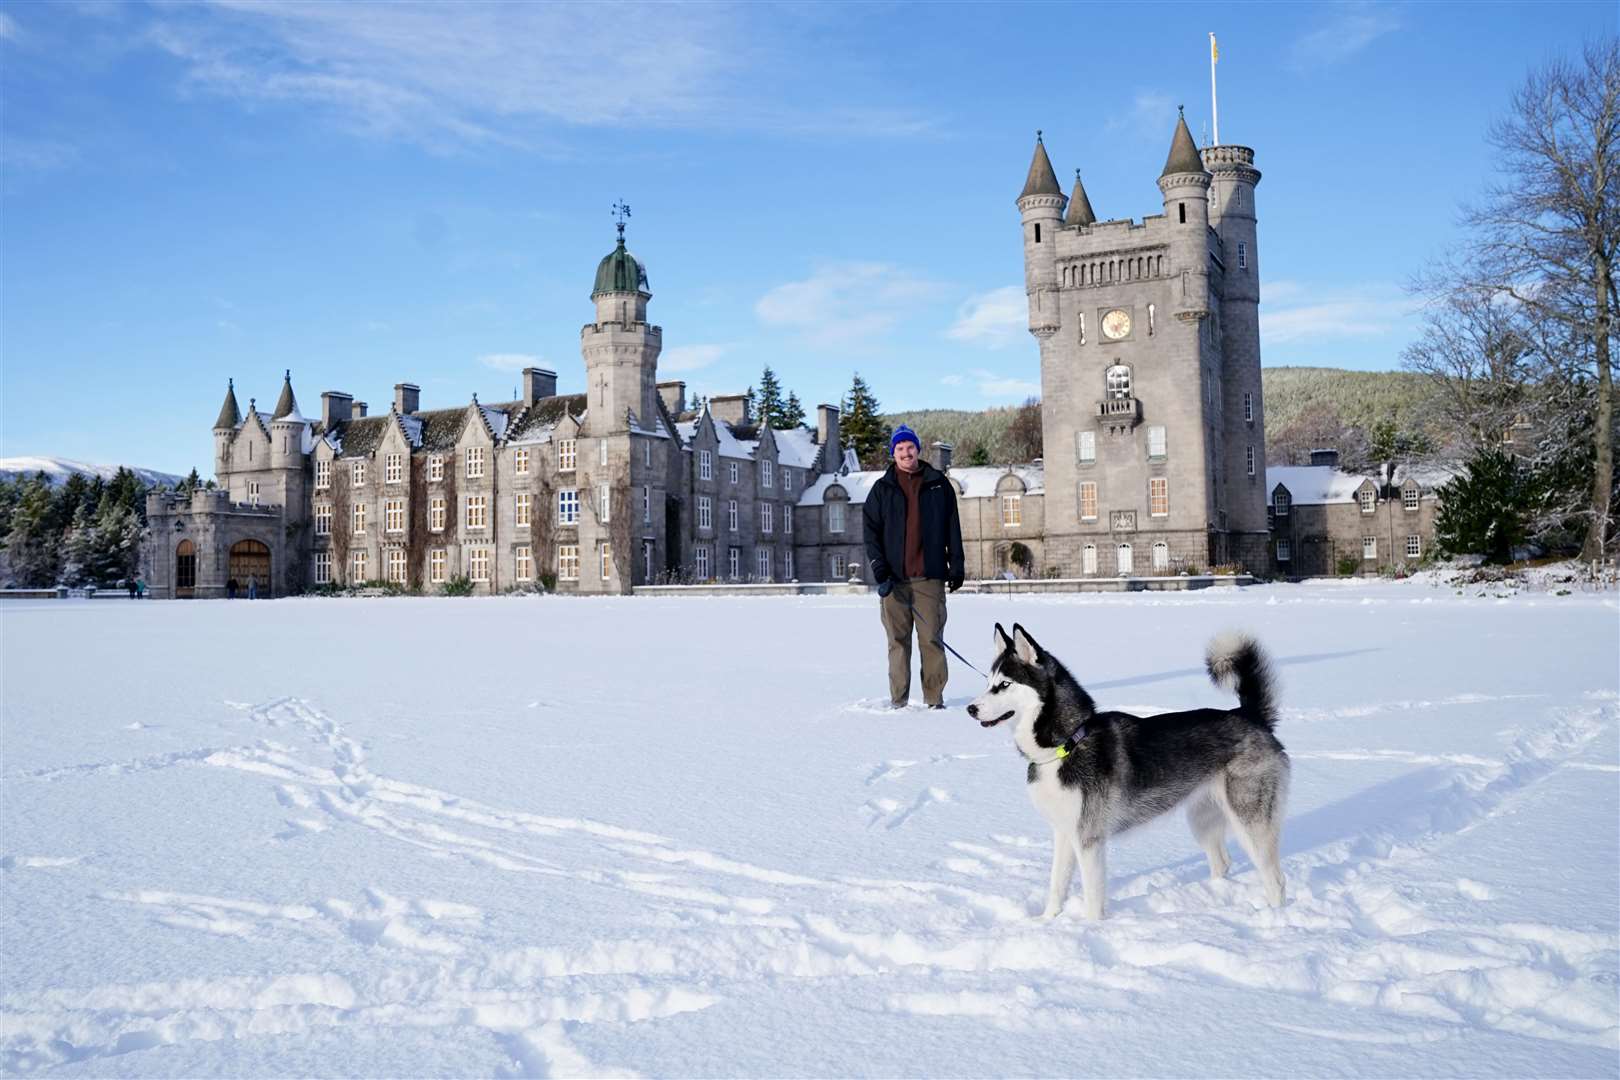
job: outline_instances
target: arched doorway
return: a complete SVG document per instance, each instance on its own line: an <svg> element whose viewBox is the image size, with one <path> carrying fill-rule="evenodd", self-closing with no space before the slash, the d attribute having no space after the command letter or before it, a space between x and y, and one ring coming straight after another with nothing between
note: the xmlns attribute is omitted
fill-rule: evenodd
<svg viewBox="0 0 1620 1080"><path fill-rule="evenodd" d="M269 547L260 541L248 539L237 542L230 550L229 563L229 577L237 583L237 596L249 596L250 590L260 595L271 595L271 565Z"/></svg>
<svg viewBox="0 0 1620 1080"><path fill-rule="evenodd" d="M182 539L176 548L175 563L175 598L193 598L195 594L196 570L196 556L194 544L188 539Z"/></svg>

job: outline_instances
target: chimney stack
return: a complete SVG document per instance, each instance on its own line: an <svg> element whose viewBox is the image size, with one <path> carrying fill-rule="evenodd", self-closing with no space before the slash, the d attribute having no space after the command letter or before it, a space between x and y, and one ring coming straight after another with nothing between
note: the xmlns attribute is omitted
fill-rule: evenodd
<svg viewBox="0 0 1620 1080"><path fill-rule="evenodd" d="M324 429L329 431L338 423L350 418L352 395L337 391L329 391L321 393L321 419Z"/></svg>
<svg viewBox="0 0 1620 1080"><path fill-rule="evenodd" d="M351 405L351 419L357 419L366 417L368 408L367 403L360 401L353 401Z"/></svg>
<svg viewBox="0 0 1620 1080"><path fill-rule="evenodd" d="M942 472L948 472L951 467L954 448L954 444L936 441L932 445L932 464Z"/></svg>
<svg viewBox="0 0 1620 1080"><path fill-rule="evenodd" d="M1312 449L1310 462L1311 466L1326 466L1337 468L1339 464L1339 453L1337 449L1322 449Z"/></svg>
<svg viewBox="0 0 1620 1080"><path fill-rule="evenodd" d="M557 376L555 371L533 367L529 367L522 370L523 388L523 400L528 405L533 405L542 399L555 396L557 392Z"/></svg>
<svg viewBox="0 0 1620 1080"><path fill-rule="evenodd" d="M402 383L394 385L394 408L400 415L411 415L419 411L420 390L417 385L406 383Z"/></svg>
<svg viewBox="0 0 1620 1080"><path fill-rule="evenodd" d="M752 422L746 395L736 394L734 395L714 396L709 399L709 407L712 417L717 421L722 421L734 426L745 426Z"/></svg>
<svg viewBox="0 0 1620 1080"><path fill-rule="evenodd" d="M684 381L672 380L657 383L657 388L667 410L672 416L677 416L686 410L685 385Z"/></svg>
<svg viewBox="0 0 1620 1080"><path fill-rule="evenodd" d="M822 460L825 471L835 473L841 468L843 461L840 427L840 409L829 404L819 404L817 408L817 443L823 447Z"/></svg>

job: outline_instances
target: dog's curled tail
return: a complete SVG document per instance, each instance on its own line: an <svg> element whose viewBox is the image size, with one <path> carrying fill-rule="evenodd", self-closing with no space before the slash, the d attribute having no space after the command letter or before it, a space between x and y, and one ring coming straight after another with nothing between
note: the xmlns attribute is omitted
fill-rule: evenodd
<svg viewBox="0 0 1620 1080"><path fill-rule="evenodd" d="M1210 641L1206 656L1207 669L1213 682L1223 688L1235 690L1239 700L1239 713L1272 729L1276 722L1273 694L1273 680L1266 657L1251 636L1238 632L1226 632Z"/></svg>

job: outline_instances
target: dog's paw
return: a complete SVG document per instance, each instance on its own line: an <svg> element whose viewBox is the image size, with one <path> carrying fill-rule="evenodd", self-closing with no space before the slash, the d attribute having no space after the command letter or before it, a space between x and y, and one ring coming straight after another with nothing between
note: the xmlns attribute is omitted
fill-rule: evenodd
<svg viewBox="0 0 1620 1080"><path fill-rule="evenodd" d="M1036 918L1043 921L1054 919L1061 914L1062 908L1058 907L1054 908L1048 907L1041 912Z"/></svg>

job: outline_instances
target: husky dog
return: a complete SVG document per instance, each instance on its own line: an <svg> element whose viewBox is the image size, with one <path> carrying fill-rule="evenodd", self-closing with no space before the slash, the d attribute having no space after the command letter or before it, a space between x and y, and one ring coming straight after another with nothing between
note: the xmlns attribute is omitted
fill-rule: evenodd
<svg viewBox="0 0 1620 1080"><path fill-rule="evenodd" d="M1258 871L1271 906L1280 906L1285 898L1279 847L1291 762L1276 737L1271 678L1263 653L1250 637L1226 634L1209 643L1206 666L1216 685L1235 688L1240 705L1230 710L1200 709L1141 718L1121 712L1095 712L1092 698L1057 659L1043 649L1016 623L1010 638L998 623L993 638L996 654L986 691L966 709L986 729L1011 720L1016 747L1028 761L1027 784L1031 799L1053 828L1053 860L1044 917L1055 917L1063 906L1078 856L1087 918L1102 918L1106 886L1104 845L1110 835L1133 828L1186 802L1191 829L1209 859L1212 879L1224 877L1230 864L1225 842L1228 822Z"/></svg>

